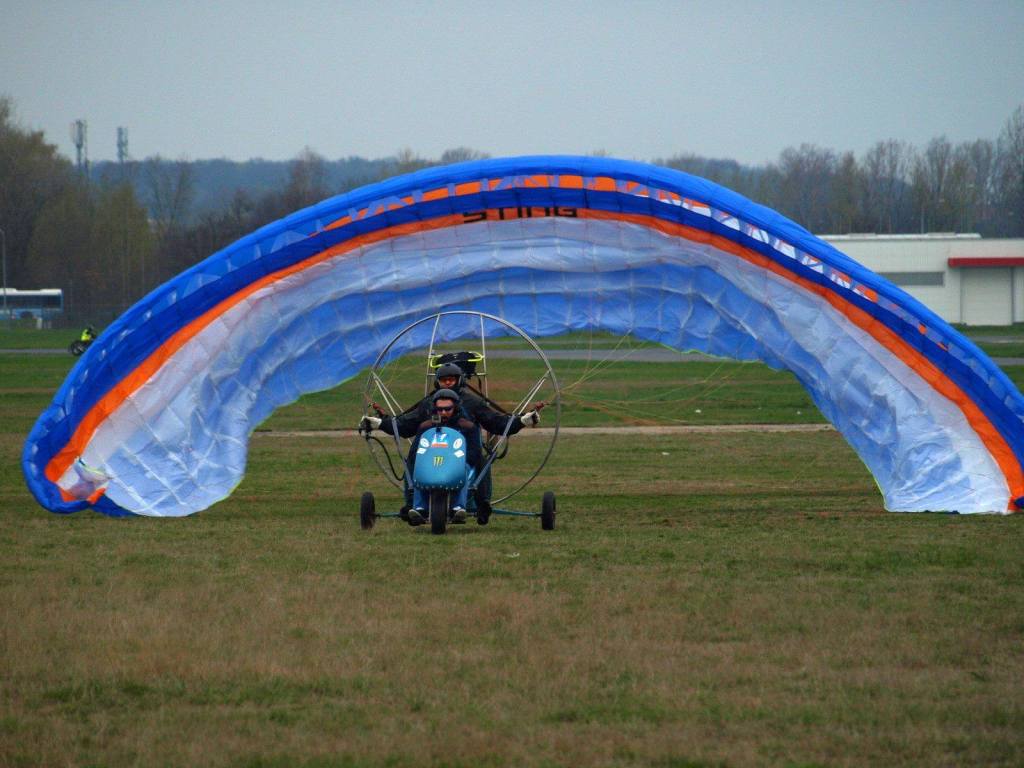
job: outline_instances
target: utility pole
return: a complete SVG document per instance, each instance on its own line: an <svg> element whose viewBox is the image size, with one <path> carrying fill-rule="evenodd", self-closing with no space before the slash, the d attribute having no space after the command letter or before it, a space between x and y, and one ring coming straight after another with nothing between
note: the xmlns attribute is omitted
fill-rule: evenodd
<svg viewBox="0 0 1024 768"><path fill-rule="evenodd" d="M128 131L126 127L117 127L117 159L122 168L128 159Z"/></svg>
<svg viewBox="0 0 1024 768"><path fill-rule="evenodd" d="M76 165L79 171L88 177L87 130L87 124L85 120L79 119L72 123L70 130L72 142L76 148Z"/></svg>

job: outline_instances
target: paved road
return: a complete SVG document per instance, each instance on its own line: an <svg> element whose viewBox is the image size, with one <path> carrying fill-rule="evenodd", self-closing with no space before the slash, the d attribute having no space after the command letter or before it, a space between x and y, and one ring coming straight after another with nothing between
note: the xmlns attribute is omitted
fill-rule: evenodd
<svg viewBox="0 0 1024 768"><path fill-rule="evenodd" d="M681 352L666 348L611 349L605 348L595 348L590 350L578 349L561 349L543 350L550 360L576 360L648 362L715 361L723 359L700 353L690 352ZM537 356L530 350L504 350L490 348L487 352L488 357L494 359L532 359Z"/></svg>
<svg viewBox="0 0 1024 768"><path fill-rule="evenodd" d="M1006 344L1019 343L1020 339L1016 336L994 335L989 335L984 334L980 335L972 335L970 338L976 343Z"/></svg>
<svg viewBox="0 0 1024 768"><path fill-rule="evenodd" d="M666 348L641 348L625 350L595 349L589 351L576 349L564 350L544 350L549 360L590 360L601 361L607 359L612 361L647 362L721 361L725 359L699 353L681 352ZM499 358L530 359L536 356L533 352L526 350L492 350L488 350L488 358ZM992 358L997 365L1024 365L1024 358L1019 357Z"/></svg>
<svg viewBox="0 0 1024 768"><path fill-rule="evenodd" d="M610 349L595 348L591 350L571 349L560 349L544 350L549 360L577 360L645 362L667 362L720 361L724 359L694 352L681 352L666 348ZM487 353L489 358L498 359L532 359L536 356L531 350L511 350L490 348ZM0 349L0 354L51 355L69 355L65 349ZM1017 366L1024 365L1024 357L993 357L994 362L1001 366Z"/></svg>

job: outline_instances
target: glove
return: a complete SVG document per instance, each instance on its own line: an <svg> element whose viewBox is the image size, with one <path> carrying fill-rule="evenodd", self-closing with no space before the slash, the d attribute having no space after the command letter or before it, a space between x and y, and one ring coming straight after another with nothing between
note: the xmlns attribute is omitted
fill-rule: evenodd
<svg viewBox="0 0 1024 768"><path fill-rule="evenodd" d="M540 415L537 410L533 410L520 415L519 418L522 425L531 427L535 427L540 421Z"/></svg>
<svg viewBox="0 0 1024 768"><path fill-rule="evenodd" d="M371 416L364 415L360 420L358 429L361 431L369 432L375 429L379 429L381 425L382 421L380 418Z"/></svg>

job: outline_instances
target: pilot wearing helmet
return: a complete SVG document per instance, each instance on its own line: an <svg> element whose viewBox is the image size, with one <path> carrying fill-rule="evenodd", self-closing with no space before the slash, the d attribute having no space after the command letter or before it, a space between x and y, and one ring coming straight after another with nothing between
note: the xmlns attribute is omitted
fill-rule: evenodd
<svg viewBox="0 0 1024 768"><path fill-rule="evenodd" d="M417 438L438 427L447 427L459 431L466 440L466 450L467 464L471 466L480 458L479 438L477 425L462 415L460 408L460 396L453 390L446 388L439 388L431 396L432 418L420 424L417 434ZM426 521L424 492L417 486L413 491L413 505L406 511L410 525L419 525ZM452 509L454 522L465 523L467 515L466 507L468 500L469 484L465 483L460 489ZM418 438L412 445L419 443Z"/></svg>

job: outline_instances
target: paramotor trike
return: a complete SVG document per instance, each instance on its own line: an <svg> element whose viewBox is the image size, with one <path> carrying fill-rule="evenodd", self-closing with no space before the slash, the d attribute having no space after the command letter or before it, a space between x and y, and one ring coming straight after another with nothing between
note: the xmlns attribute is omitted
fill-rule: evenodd
<svg viewBox="0 0 1024 768"><path fill-rule="evenodd" d="M365 414L397 418L417 407L421 395L408 387L419 378L414 372L426 355L426 372L421 396L429 395L439 366L454 363L464 372L462 391L503 416L509 425L530 409L545 408L545 419L554 421L539 436L530 440L530 450L510 452L509 428L503 434L482 432L475 438L437 423L409 440L386 430L380 436L363 433L374 460L387 479L403 492L404 503L397 512L378 512L373 492L362 494L359 519L364 530L372 528L378 518L394 517L408 521L414 489L419 489L427 503L425 511L432 533L443 534L449 524L464 522L465 518L453 510L461 489L467 488L466 516L485 526L493 515L539 517L544 531L555 528L556 498L552 491L544 492L539 513L504 507L504 502L524 489L540 472L553 451L559 430L560 410L558 383L550 364L540 347L521 329L496 316L479 312L459 310L430 315L403 329L385 346L370 370L364 391ZM464 442L474 438L480 441L479 461L474 465ZM507 364L506 374L497 387L491 358ZM504 400L518 403L508 410L491 397L498 390ZM467 352L467 338L477 338L480 349ZM493 471L501 463L503 482L494 482ZM402 403L416 400L412 406L404 409Z"/></svg>

